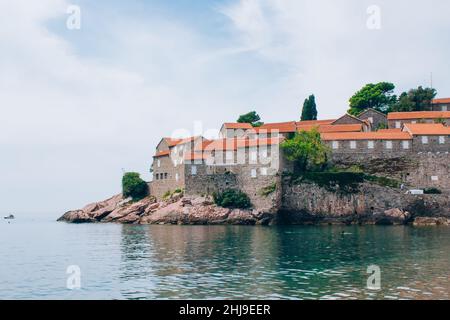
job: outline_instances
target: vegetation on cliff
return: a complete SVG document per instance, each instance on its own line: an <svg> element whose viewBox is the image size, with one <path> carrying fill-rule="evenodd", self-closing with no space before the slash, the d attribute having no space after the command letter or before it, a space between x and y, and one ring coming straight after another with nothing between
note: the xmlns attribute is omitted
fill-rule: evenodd
<svg viewBox="0 0 450 320"><path fill-rule="evenodd" d="M246 209L251 207L251 203L249 197L243 191L233 189L229 189L222 192L218 192L213 195L214 200L215 204L219 206L224 208L241 209Z"/></svg>
<svg viewBox="0 0 450 320"><path fill-rule="evenodd" d="M147 183L141 179L139 173L133 172L128 172L123 175L122 181L122 193L125 198L130 197L135 201L141 200L147 196L149 191Z"/></svg>
<svg viewBox="0 0 450 320"><path fill-rule="evenodd" d="M287 159L295 164L295 172L316 171L321 171L327 166L329 150L326 145L322 143L320 133L315 129L308 131L302 131L295 134L292 138L288 139L281 144L281 146Z"/></svg>

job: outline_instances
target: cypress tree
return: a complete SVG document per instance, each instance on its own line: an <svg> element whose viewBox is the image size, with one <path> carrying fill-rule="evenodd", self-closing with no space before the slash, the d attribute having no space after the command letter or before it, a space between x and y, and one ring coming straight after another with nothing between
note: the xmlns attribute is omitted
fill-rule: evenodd
<svg viewBox="0 0 450 320"><path fill-rule="evenodd" d="M317 120L317 109L315 101L315 97L314 95L310 95L308 99L305 99L303 106L301 118L302 121L313 120Z"/></svg>

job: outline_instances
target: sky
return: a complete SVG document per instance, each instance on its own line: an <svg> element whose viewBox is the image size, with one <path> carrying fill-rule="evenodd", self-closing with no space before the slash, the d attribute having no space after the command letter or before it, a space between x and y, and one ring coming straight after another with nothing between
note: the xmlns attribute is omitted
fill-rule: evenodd
<svg viewBox="0 0 450 320"><path fill-rule="evenodd" d="M0 0L0 213L62 213L119 193L122 174L126 171L137 171L147 180L151 178L149 170L156 145L163 136L182 136L199 133L208 136L217 131L223 122L235 121L240 114L256 110L265 122L290 121L299 119L303 99L315 93L320 119L336 118L348 109L348 99L365 84L383 81L394 82L397 93L421 85L430 87L431 77L440 97L450 97L450 40L449 0L370 0L215 0L205 1L171 0L90 0ZM79 8L79 15L74 13L73 8Z"/></svg>

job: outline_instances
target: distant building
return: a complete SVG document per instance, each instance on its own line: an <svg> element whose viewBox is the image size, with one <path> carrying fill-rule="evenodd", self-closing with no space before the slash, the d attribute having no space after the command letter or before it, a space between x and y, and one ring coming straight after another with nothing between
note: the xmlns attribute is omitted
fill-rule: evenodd
<svg viewBox="0 0 450 320"><path fill-rule="evenodd" d="M438 99L434 99L432 102L432 111L450 111L450 98L442 98Z"/></svg>
<svg viewBox="0 0 450 320"><path fill-rule="evenodd" d="M381 128L387 128L388 124L387 117L387 115L381 112L371 108L369 108L362 112L358 115L358 119L367 121L371 124L372 130L377 130Z"/></svg>
<svg viewBox="0 0 450 320"><path fill-rule="evenodd" d="M403 127L404 124L411 123L413 124L418 123L434 123L441 122L447 125L450 125L450 111L419 111L417 112L394 112L388 114L388 127L392 129L395 128L399 129Z"/></svg>

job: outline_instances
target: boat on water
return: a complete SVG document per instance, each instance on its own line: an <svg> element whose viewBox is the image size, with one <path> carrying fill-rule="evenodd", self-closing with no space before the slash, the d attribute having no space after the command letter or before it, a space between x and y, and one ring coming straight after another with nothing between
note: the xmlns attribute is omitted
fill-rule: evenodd
<svg viewBox="0 0 450 320"><path fill-rule="evenodd" d="M4 216L4 219L8 220L12 220L15 219L15 216L11 214L8 216Z"/></svg>

